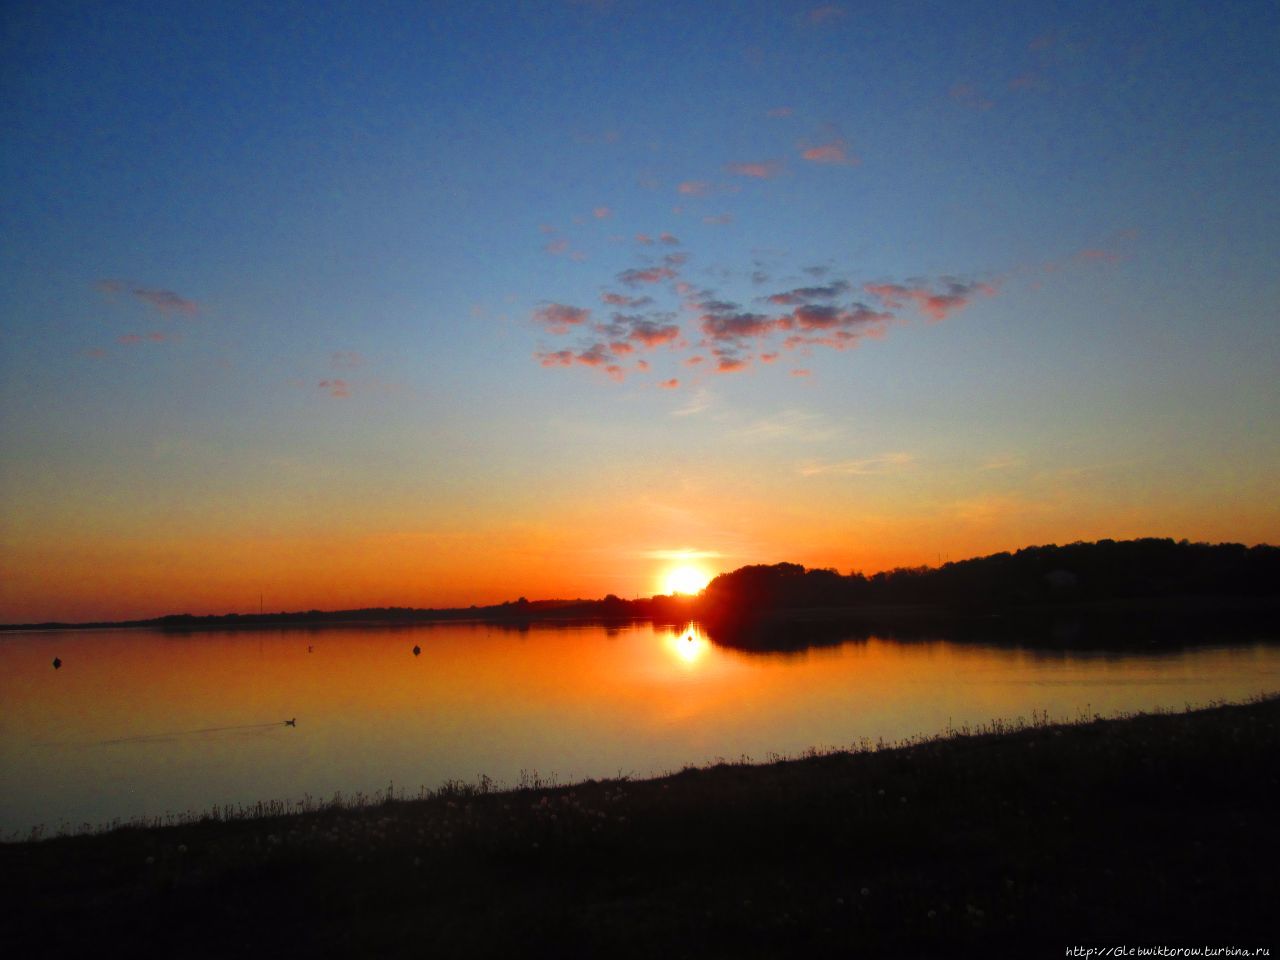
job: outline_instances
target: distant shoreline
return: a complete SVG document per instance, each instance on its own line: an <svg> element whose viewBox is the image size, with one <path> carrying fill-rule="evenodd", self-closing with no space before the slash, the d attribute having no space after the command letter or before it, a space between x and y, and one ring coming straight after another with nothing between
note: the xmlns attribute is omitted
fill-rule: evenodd
<svg viewBox="0 0 1280 960"><path fill-rule="evenodd" d="M114 629L160 629L174 631L342 626L408 626L439 623L473 623L498 625L633 622L683 623L704 621L708 616L690 601L683 616L672 617L668 608L662 614L613 612L604 607L607 601L573 601L560 608L543 612L503 612L501 607L404 610L325 611L254 614L169 615L139 620L0 624L0 633ZM1031 604L984 609L956 609L934 604L885 604L856 606L786 608L759 612L753 617L760 621L797 624L826 621L847 623L861 621L973 621L1044 616L1126 616L1138 614L1280 614L1280 597L1193 596L1185 597L1139 598ZM651 601L635 600L623 604L645 604Z"/></svg>

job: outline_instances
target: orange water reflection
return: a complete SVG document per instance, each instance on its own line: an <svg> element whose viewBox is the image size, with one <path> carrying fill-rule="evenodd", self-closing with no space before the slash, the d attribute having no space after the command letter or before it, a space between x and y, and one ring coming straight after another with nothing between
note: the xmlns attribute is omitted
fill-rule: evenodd
<svg viewBox="0 0 1280 960"><path fill-rule="evenodd" d="M568 779L654 773L721 757L734 759L940 732L947 727L1046 711L1056 718L1232 699L1280 688L1280 648L1264 644L1153 655L1063 654L936 641L900 643L873 638L786 656L747 654L717 646L696 626L545 626L523 631L477 623L410 627L360 627L167 635L143 630L14 635L0 643L0 831L208 808L211 804L377 791L392 782L409 792L453 778L473 780L483 774L513 785L523 769Z"/></svg>

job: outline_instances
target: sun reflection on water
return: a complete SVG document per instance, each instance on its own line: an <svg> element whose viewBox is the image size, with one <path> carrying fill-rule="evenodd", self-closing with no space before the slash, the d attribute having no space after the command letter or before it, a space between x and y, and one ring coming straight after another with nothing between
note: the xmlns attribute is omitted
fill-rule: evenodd
<svg viewBox="0 0 1280 960"><path fill-rule="evenodd" d="M665 643L669 651L674 654L676 661L687 668L691 668L704 658L710 648L710 642L706 635L697 624L690 623L678 631L665 634Z"/></svg>

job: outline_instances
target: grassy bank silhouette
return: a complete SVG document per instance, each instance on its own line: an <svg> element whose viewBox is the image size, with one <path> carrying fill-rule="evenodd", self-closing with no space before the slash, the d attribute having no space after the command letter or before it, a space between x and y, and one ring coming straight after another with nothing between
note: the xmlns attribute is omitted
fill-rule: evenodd
<svg viewBox="0 0 1280 960"><path fill-rule="evenodd" d="M0 846L0 898L12 919L7 938L23 954L80 956L108 945L137 955L654 956L1036 955L1083 943L1268 945L1280 891L1280 827L1273 808L1280 774L1280 697L1191 712L1052 725L1040 718L959 731L892 747L864 743L859 749L762 764L722 764L646 781L613 780L552 787L532 778L515 791L454 784L423 800L385 799L362 807L332 806L293 816L237 816Z"/></svg>

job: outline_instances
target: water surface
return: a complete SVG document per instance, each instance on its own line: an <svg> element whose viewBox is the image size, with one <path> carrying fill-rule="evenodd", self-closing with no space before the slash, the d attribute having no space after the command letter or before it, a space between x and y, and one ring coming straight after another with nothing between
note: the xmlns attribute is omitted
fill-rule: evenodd
<svg viewBox="0 0 1280 960"><path fill-rule="evenodd" d="M790 654L746 653L717 646L693 626L682 630L652 624L539 626L523 631L491 625L454 623L405 627L381 626L167 633L142 629L13 634L0 639L0 836L24 835L36 823L54 829L266 800L376 793L391 784L409 794L455 779L517 785L523 772L568 781L590 777L645 776L721 758L736 760L938 733L948 728L1047 713L1053 719L1204 704L1280 690L1280 644L1250 643L1162 652L1062 652L936 640L901 642L874 637Z"/></svg>

